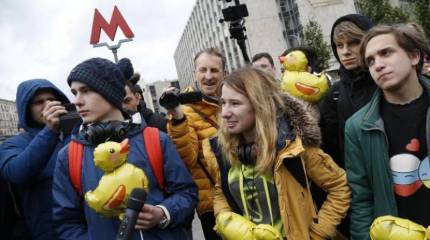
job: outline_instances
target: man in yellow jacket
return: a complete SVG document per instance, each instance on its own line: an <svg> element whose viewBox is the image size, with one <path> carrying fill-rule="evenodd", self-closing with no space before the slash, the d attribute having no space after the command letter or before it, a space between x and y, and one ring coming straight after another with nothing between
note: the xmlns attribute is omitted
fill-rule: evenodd
<svg viewBox="0 0 430 240"><path fill-rule="evenodd" d="M202 141L215 135L218 127L217 122L217 113L219 109L218 100L218 90L226 75L225 66L225 57L217 50L213 48L208 48L197 53L194 59L195 69L195 86L188 87L184 92L195 92L200 91L202 94L202 99L198 101L188 104L166 107L169 114L169 118L167 127L168 133L175 143L179 153L192 175L194 180L199 188L199 200L197 212L201 222L205 239L221 239L213 229L215 222L213 206L213 194L216 172L214 166L216 162L208 160L202 150ZM162 97L173 94L177 89L171 87L164 90Z"/></svg>

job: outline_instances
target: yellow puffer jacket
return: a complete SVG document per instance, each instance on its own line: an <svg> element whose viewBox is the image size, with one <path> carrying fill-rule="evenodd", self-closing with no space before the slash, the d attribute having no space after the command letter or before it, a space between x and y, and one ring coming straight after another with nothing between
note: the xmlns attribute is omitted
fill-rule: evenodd
<svg viewBox="0 0 430 240"><path fill-rule="evenodd" d="M214 186L202 167L199 163L200 162L209 173L215 182L216 171L215 173L210 165L216 164L216 160L214 163L210 163L204 156L201 145L202 141L215 135L217 131L217 129L204 119L195 111L192 108L196 109L202 113L214 122L217 123L217 115L219 108L218 104L203 99L202 101L195 103L183 106L183 111L186 117L186 120L178 124L174 125L172 120L170 118L167 125L168 133L174 142L179 153L185 164L191 173L195 182L198 186L199 190L199 202L197 208L197 213L200 215L206 212L213 211L213 194ZM187 88L185 92L193 91L192 88Z"/></svg>
<svg viewBox="0 0 430 240"><path fill-rule="evenodd" d="M324 153L319 147L320 136L317 124L305 111L301 104L290 97L286 97L287 105L292 106L287 114L289 121L297 136L293 139L282 141L284 147L278 152L274 168L274 180L278 195L278 203L287 240L330 239L336 235L336 227L347 213L351 197L350 189L347 184L346 172L337 166L329 155ZM232 211L223 192L220 172L226 170L218 169L214 197L214 211L216 215L222 212ZM317 214L310 192L308 178L328 193L327 199ZM206 150L208 158L216 158L211 147L209 143L205 143L203 147L211 149ZM299 171L304 176L301 184L296 176ZM286 168L292 163L296 168ZM298 133L302 134L303 138Z"/></svg>

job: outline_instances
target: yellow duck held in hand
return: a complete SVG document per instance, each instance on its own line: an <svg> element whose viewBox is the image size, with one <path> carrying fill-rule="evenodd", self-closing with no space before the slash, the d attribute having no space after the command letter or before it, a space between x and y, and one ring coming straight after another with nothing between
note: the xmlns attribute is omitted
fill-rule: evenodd
<svg viewBox="0 0 430 240"><path fill-rule="evenodd" d="M96 212L108 217L116 217L123 213L129 196L131 192L134 188L141 188L147 191L148 187L148 180L143 170L138 168L133 165L126 162L129 148L128 139L124 139L121 143L110 141L98 145L93 152L95 165L103 170L105 174L101 178L96 189L89 191L85 194L85 199L88 205Z"/></svg>
<svg viewBox="0 0 430 240"><path fill-rule="evenodd" d="M318 74L313 74L308 72L308 60L306 56L303 52L299 50L295 50L287 54L283 59L283 63L285 70L282 76L281 88L285 92L290 94L295 97L299 98L308 102L315 103L319 101L322 98L329 88L329 81L324 73Z"/></svg>
<svg viewBox="0 0 430 240"><path fill-rule="evenodd" d="M267 224L256 224L250 221L241 215L237 214L233 212L224 212L218 214L216 218L216 231L220 234L223 239L228 240L282 240L282 236L280 235L279 231L272 226Z"/></svg>
<svg viewBox="0 0 430 240"><path fill-rule="evenodd" d="M430 239L430 227L426 228L420 225L409 220L397 217L391 216L382 216L375 219L372 224L370 228L370 236L372 240L426 240Z"/></svg>

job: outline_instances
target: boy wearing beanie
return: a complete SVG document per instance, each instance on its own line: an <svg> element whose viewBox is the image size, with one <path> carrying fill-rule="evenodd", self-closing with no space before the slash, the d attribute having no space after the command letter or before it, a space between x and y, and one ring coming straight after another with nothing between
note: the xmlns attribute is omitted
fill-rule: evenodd
<svg viewBox="0 0 430 240"><path fill-rule="evenodd" d="M70 179L69 170L68 146L61 150L54 175L53 193L54 201L54 224L61 239L115 239L119 228L120 221L116 218L107 218L97 213L87 205L83 197L85 193L96 188L100 179L103 175L103 171L94 165L93 152L97 145L106 141L121 141L128 137L130 146L127 162L143 170L148 179L149 183L146 201L140 212L135 228L143 231L135 231L131 239L138 239L142 237L146 240L155 239L188 239L181 226L186 220L187 216L192 214L197 202L197 190L190 175L183 164L172 143L165 133L159 133L163 159L163 169L166 192L158 185L147 156L145 148L145 141L141 132L146 126L125 121L122 112L122 102L125 95L124 89L126 81L133 73L132 65L128 59L121 59L118 64L102 58L92 58L81 63L72 70L67 80L72 92L75 97L74 103L83 121L78 132L76 127L71 139L83 145L81 184L82 194L76 191ZM124 133L119 134L118 129L125 129Z"/></svg>

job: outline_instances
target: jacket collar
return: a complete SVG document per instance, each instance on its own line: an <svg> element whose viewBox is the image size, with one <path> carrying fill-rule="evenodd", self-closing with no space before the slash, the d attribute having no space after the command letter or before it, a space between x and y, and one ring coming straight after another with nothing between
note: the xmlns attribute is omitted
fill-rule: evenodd
<svg viewBox="0 0 430 240"><path fill-rule="evenodd" d="M278 134L278 149L281 149L287 145L287 141L293 140L298 136L301 140L301 141L305 147L319 147L321 143L321 134L320 129L318 125L318 119L309 112L306 108L303 101L299 100L288 95L284 95L285 110L284 114L278 122L279 133Z"/></svg>
<svg viewBox="0 0 430 240"><path fill-rule="evenodd" d="M277 142L278 160L275 164L275 169L280 167L285 158L293 158L297 156L306 149L304 147L319 147L321 143L321 136L320 129L318 125L318 121L306 108L302 101L285 94L284 101L286 108L284 115L278 120L278 137Z"/></svg>
<svg viewBox="0 0 430 240"><path fill-rule="evenodd" d="M368 131L371 130L377 129L383 131L384 131L384 126L380 113L380 106L382 97L382 90L378 87L368 104L368 108L364 114L363 121L361 126L362 130ZM430 97L430 79L428 79L422 75L419 75L419 81L427 95ZM429 119L430 109L430 107L427 116Z"/></svg>

